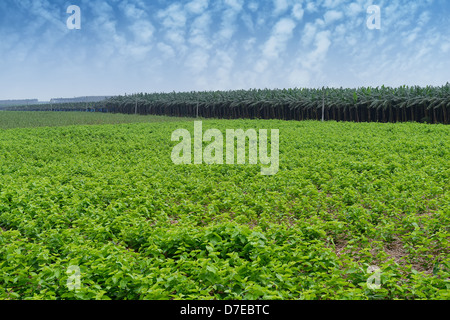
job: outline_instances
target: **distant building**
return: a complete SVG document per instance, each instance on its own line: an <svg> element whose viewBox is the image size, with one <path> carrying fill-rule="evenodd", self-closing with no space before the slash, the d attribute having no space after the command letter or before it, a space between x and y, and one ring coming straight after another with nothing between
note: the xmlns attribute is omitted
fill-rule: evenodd
<svg viewBox="0 0 450 320"><path fill-rule="evenodd" d="M65 98L55 98L50 100L50 103L67 103L86 102L99 102L107 99L111 97L112 96L87 96L85 97Z"/></svg>
<svg viewBox="0 0 450 320"><path fill-rule="evenodd" d="M0 108L4 107L17 106L30 105L39 104L39 103L38 99L27 99L25 100L0 100Z"/></svg>

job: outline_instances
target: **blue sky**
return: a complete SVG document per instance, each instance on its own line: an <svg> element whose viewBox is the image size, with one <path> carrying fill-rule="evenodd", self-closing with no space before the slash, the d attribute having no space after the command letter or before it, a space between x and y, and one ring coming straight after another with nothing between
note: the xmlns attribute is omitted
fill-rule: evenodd
<svg viewBox="0 0 450 320"><path fill-rule="evenodd" d="M407 1L403 0L350 1L344 0L270 0L266 1L244 0L185 0L175 1L111 0L107 1L89 0L52 1L48 0L0 0L0 99L36 98L46 100L55 97L70 97L92 95L112 95L141 92L192 91L261 88L310 87L340 87L420 85L444 85L450 78L450 0ZM72 4L81 8L81 30L68 30L66 22L69 17L67 9ZM372 4L381 8L381 26L380 30L367 28L367 9Z"/></svg>

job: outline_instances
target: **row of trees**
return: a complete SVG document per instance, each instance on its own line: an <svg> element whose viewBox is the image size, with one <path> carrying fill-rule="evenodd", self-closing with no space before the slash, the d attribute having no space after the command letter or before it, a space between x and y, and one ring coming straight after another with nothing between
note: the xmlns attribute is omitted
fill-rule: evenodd
<svg viewBox="0 0 450 320"><path fill-rule="evenodd" d="M17 110L89 111L149 115L162 115L182 117L226 118L224 119L247 118L296 120L325 120L367 122L403 122L410 121L448 124L450 109L450 83L444 86L438 87L429 86L423 87L416 86L412 87L403 86L398 88L384 87L351 89L335 88L309 89L255 89L251 90L157 93L141 93L132 95L116 96L101 102L91 103L68 103L15 108Z"/></svg>

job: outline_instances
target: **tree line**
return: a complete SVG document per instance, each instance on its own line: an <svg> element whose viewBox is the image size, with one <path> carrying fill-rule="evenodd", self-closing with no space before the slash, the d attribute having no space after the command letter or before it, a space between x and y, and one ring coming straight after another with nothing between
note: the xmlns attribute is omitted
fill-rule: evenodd
<svg viewBox="0 0 450 320"><path fill-rule="evenodd" d="M150 115L161 115L179 117L193 117L231 119L243 118L259 119L309 120L368 122L405 122L406 121L449 124L450 100L450 82L440 87L430 86L423 87L415 86L404 86L396 88L388 87L364 87L355 89L341 88L332 88L310 89L305 88L275 89L262 89L218 91L156 93L142 93L112 97L103 101L86 103L57 103L42 105L13 107L8 110L49 111L82 111Z"/></svg>

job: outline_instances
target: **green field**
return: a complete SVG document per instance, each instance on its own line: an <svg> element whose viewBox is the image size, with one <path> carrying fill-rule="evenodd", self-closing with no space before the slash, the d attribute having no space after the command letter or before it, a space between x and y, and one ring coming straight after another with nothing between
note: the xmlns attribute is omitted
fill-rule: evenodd
<svg viewBox="0 0 450 320"><path fill-rule="evenodd" d="M31 127L53 127L79 125L97 125L112 124L135 123L162 122L185 121L191 119L187 118L178 118L163 116L157 116L149 115L145 116L122 114L110 114L83 112L59 112L45 111L41 112L13 111L0 111L0 129L26 128Z"/></svg>
<svg viewBox="0 0 450 320"><path fill-rule="evenodd" d="M448 126L411 123L394 124L271 120L203 120L203 129L280 129L280 168L275 176L260 175L260 165L173 165L170 152L177 143L171 141L171 132L182 127L193 132L193 120L80 113L18 113L0 112L0 128L26 127L0 131L0 299L287 299L450 299L450 130ZM80 287L76 289L67 285L73 274L67 272L72 265L80 269ZM379 288L371 286L376 275L380 279ZM372 273L367 269L372 266L379 267L379 272Z"/></svg>

